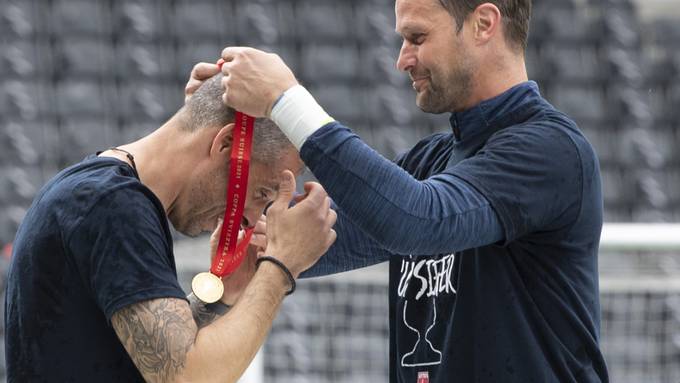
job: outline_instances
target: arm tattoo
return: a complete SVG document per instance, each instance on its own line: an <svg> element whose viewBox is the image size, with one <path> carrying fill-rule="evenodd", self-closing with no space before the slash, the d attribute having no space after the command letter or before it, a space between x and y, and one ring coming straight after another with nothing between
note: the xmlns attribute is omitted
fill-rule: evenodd
<svg viewBox="0 0 680 383"><path fill-rule="evenodd" d="M146 301L131 305L116 312L112 317L112 324L120 340L140 372L148 382L166 382L173 381L184 368L187 353L194 342L198 330L187 305L184 300L173 298L164 298Z"/></svg>
<svg viewBox="0 0 680 383"><path fill-rule="evenodd" d="M201 301L192 293L186 297L189 301L193 317L199 329L200 329L210 324L220 317L228 312L230 308L228 305L218 302L211 304L207 304Z"/></svg>

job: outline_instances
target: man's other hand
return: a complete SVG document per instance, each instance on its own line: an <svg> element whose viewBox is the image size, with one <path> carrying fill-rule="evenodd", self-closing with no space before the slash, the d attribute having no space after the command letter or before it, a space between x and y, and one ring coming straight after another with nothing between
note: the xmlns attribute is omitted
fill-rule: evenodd
<svg viewBox="0 0 680 383"><path fill-rule="evenodd" d="M296 185L294 175L286 169L283 174L282 180L279 186L279 193L278 197L268 210L266 227L267 235L267 247L265 254L276 258L286 265L296 279L302 272L314 265L333 243L336 238L336 232L332 229L337 219L335 211L330 208L331 203L330 199L320 184L311 182L305 184L306 197L302 199L293 207L289 208L289 204L293 197Z"/></svg>
<svg viewBox="0 0 680 383"><path fill-rule="evenodd" d="M191 71L190 78L185 88L185 103L189 100L194 93L205 81L218 74L220 71L219 67L215 64L202 62L195 65Z"/></svg>
<svg viewBox="0 0 680 383"><path fill-rule="evenodd" d="M250 282L256 271L256 261L258 256L262 255L266 247L266 216L262 215L255 226L253 234L251 238L250 244L247 248L247 252L240 266L231 274L222 278L224 288L224 292L221 301L232 307ZM222 219L220 219L216 228L212 234L210 240L211 265L216 254L222 227ZM242 229L239 233L238 241L240 241L245 237L245 233Z"/></svg>

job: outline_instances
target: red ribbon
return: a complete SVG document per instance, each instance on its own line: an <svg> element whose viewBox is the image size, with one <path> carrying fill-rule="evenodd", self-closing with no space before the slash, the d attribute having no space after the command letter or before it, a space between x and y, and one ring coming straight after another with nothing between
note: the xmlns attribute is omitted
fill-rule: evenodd
<svg viewBox="0 0 680 383"><path fill-rule="evenodd" d="M255 118L240 112L236 112L233 134L230 168L226 198L226 208L216 254L211 265L210 272L219 277L224 277L234 272L241 264L245 258L247 248L253 233L253 228L246 229L244 238L237 244L237 238L243 216L248 182L254 123ZM221 60L217 64L220 68L225 61Z"/></svg>

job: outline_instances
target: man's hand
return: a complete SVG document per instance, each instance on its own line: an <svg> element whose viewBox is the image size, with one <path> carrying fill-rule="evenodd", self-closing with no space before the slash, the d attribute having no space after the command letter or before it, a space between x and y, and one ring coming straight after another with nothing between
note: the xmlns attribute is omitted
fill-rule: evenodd
<svg viewBox="0 0 680 383"><path fill-rule="evenodd" d="M237 47L228 47L223 50L222 57L225 62L222 67L223 78L221 83L225 89L223 100L228 106L255 117L269 117L274 103L285 91L298 84L295 76L278 55L272 54L251 48Z"/></svg>
<svg viewBox="0 0 680 383"><path fill-rule="evenodd" d="M332 229L337 219L335 211L330 208L330 199L320 184L310 182L305 184L306 195L292 208L288 207L295 190L295 179L292 173L286 169L283 174L282 180L279 186L279 193L278 197L268 210L266 228L268 244L265 254L276 258L286 265L295 278L314 264L328 249L336 239L336 232Z"/></svg>
<svg viewBox="0 0 680 383"><path fill-rule="evenodd" d="M253 233L250 244L247 249L247 253L243 262L232 274L223 278L224 292L220 302L230 306L233 306L249 283L256 272L256 260L258 256L263 253L266 246L266 216L262 215L256 224ZM218 224L210 239L210 244L211 264L216 254L223 220L219 220ZM239 241L244 237L244 231L239 232Z"/></svg>
<svg viewBox="0 0 680 383"><path fill-rule="evenodd" d="M216 75L220 72L219 67L215 64L202 62L195 65L191 71L190 78L185 88L185 103L189 100L196 90L207 80Z"/></svg>

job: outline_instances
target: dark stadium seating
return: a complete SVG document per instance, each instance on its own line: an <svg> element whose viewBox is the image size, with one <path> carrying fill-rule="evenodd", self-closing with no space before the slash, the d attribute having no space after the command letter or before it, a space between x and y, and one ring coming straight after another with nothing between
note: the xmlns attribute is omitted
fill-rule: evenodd
<svg viewBox="0 0 680 383"><path fill-rule="evenodd" d="M393 154L411 145L411 132L424 134L447 129L445 118L432 118L417 111L407 78L395 69L399 46L391 0L337 2L330 0L189 1L133 0L1 0L0 5L0 64L0 118L34 133L39 126L43 136L69 137L70 121L107 121L109 138L94 142L114 142L136 136L131 127L141 125L147 131L166 120L182 103L181 90L192 67L197 61L215 61L222 47L229 44L251 45L278 52L335 117L363 129L384 154ZM631 159L643 167L676 173L680 162L677 146L680 121L680 85L668 79L680 79L680 28L675 20L642 25L630 0L588 0L588 6L573 0L536 0L527 59L530 75L539 82L543 94L577 121L595 146L605 167L630 166ZM619 193L607 191L607 209L631 213L637 200L616 197ZM63 159L53 139L39 141L40 161L57 158ZM82 147L83 152L68 157L79 158L97 148ZM661 171L655 182L672 186ZM645 127L644 132L630 133L629 126ZM404 127L403 140L392 127ZM677 215L671 198L671 215ZM632 215L620 214L621 219L631 219Z"/></svg>

